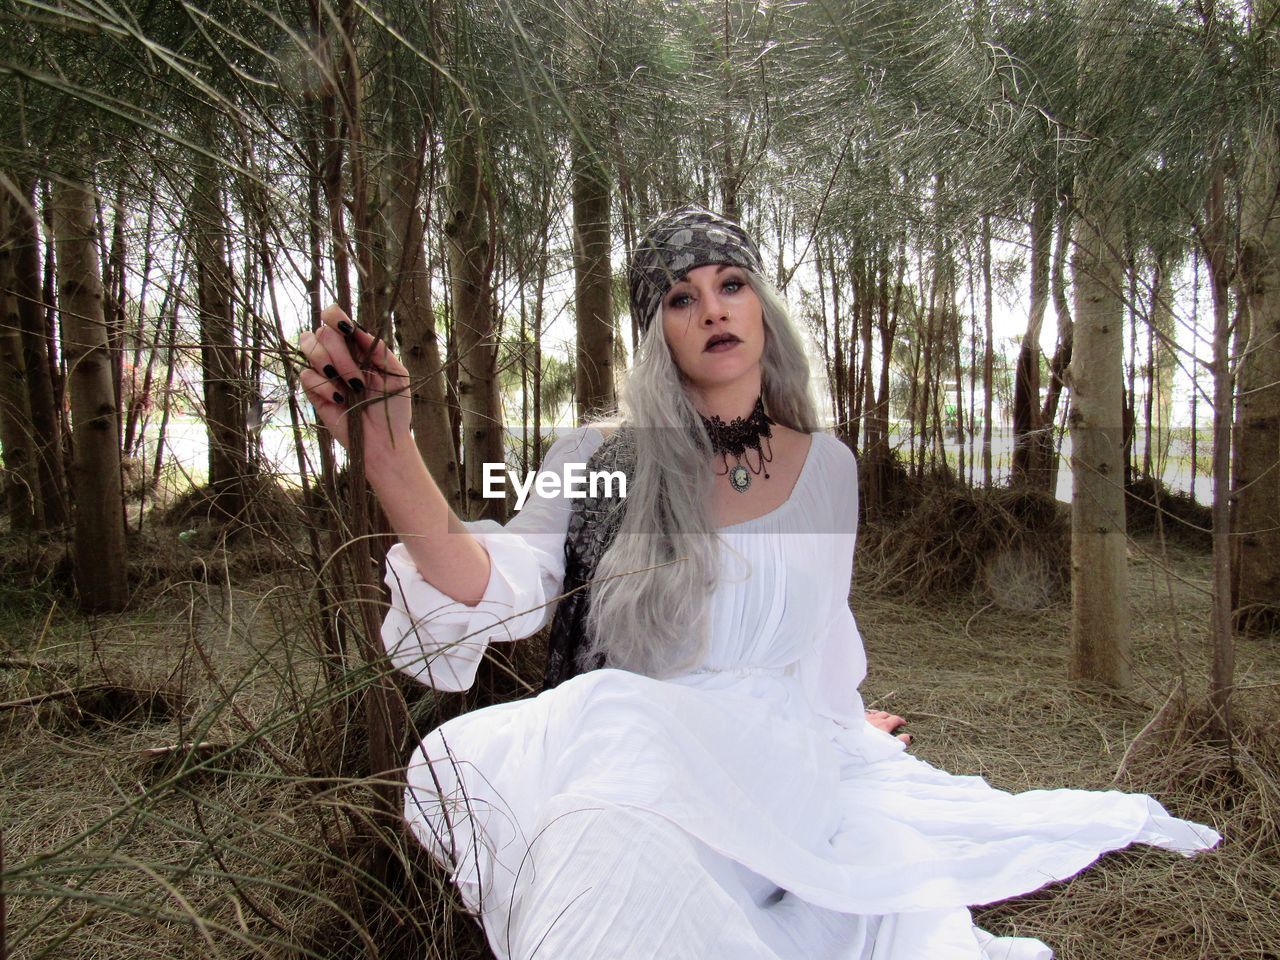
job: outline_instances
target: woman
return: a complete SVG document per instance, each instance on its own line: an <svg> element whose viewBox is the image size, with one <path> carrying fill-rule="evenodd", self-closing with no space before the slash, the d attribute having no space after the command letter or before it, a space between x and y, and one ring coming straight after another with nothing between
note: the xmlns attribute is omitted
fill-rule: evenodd
<svg viewBox="0 0 1280 960"><path fill-rule="evenodd" d="M845 445L816 428L802 343L764 272L755 244L735 223L689 206L658 219L638 245L629 270L631 308L645 334L625 391L620 424L581 427L554 443L541 469L560 475L566 462L620 470L630 481L626 498L534 496L505 528L488 521L462 524L452 517L409 441L402 366L336 312L303 345L313 364L303 381L325 424L345 443L350 397L390 393L387 412L365 419L365 469L402 541L387 557L393 602L382 632L394 664L439 689L466 689L488 642L524 638L545 625L555 605L547 688L542 695L454 718L429 735L407 768L406 817L416 835L448 869L499 958L687 958L691 960L965 960L1051 956L1038 940L990 937L973 926L967 906L1016 896L1078 872L1106 851L1141 841L1189 854L1217 843L1215 831L1174 818L1147 796L1065 790L1008 795L973 777L953 777L912 757L889 731L901 718L863 714L857 687L866 672L863 649L848 603L857 509L855 461ZM367 387L346 345L375 353Z"/></svg>

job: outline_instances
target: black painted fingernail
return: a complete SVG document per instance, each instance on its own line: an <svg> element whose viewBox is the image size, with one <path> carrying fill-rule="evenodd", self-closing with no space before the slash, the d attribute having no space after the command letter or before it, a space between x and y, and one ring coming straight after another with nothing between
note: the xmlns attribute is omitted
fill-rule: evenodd
<svg viewBox="0 0 1280 960"><path fill-rule="evenodd" d="M350 321L345 319L338 321L337 326L341 332L347 335L354 333L354 328Z"/></svg>
<svg viewBox="0 0 1280 960"><path fill-rule="evenodd" d="M336 368L331 364L326 364L323 368L323 372L326 377L336 380L339 379L339 374Z"/></svg>
<svg viewBox="0 0 1280 960"><path fill-rule="evenodd" d="M358 394L364 391L364 385L361 379L357 378L350 378L348 382L353 392Z"/></svg>
<svg viewBox="0 0 1280 960"><path fill-rule="evenodd" d="M345 399L342 393L335 392L333 395L334 402L341 404L345 402Z"/></svg>

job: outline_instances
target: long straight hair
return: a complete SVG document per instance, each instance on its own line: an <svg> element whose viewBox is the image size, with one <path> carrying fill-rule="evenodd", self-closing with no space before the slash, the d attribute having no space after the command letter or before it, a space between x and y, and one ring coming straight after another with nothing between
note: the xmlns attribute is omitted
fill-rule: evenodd
<svg viewBox="0 0 1280 960"><path fill-rule="evenodd" d="M635 431L636 462L629 481L625 513L614 540L597 565L587 620L589 643L583 656L586 663L603 653L606 665L658 677L670 676L698 665L706 656L708 641L708 602L718 578L719 552L708 504L714 474L706 451L712 447L701 417L685 389L687 379L676 364L664 336L659 303L621 392L619 419ZM803 341L774 285L754 271L744 271L763 308L762 394L766 413L777 423L808 434L818 429L816 410L809 390L810 372Z"/></svg>

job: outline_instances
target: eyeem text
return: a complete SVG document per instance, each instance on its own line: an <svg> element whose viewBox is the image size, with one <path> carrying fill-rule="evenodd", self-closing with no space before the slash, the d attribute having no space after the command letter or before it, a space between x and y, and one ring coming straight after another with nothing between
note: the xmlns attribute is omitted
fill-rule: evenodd
<svg viewBox="0 0 1280 960"><path fill-rule="evenodd" d="M626 475L620 471L594 471L588 474L585 463L565 463L560 473L548 471L534 471L526 475L522 482L517 471L508 469L505 464L486 462L483 466L483 497L488 498L506 498L505 486L508 479L516 493L516 510L522 509L531 490L535 490L539 497L548 498L563 496L569 499L600 496L601 486L605 497L626 497Z"/></svg>

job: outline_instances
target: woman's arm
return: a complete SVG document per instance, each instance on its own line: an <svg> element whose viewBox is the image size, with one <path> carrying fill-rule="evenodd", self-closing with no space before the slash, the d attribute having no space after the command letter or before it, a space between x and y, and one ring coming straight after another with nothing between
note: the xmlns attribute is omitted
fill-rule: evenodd
<svg viewBox="0 0 1280 960"><path fill-rule="evenodd" d="M543 496L535 489L520 512L505 527L491 520L462 522L453 513L426 468L409 431L408 372L384 346L353 326L340 309L331 306L322 313L323 326L313 334L304 334L300 344L311 365L301 373L304 386L324 425L349 449L351 416L361 410L365 472L401 541L387 553L386 578L391 600L382 628L382 638L393 665L438 690L468 689L489 642L526 638L545 624L564 583L564 547L572 502L560 495ZM598 429L581 428L555 441L541 468L559 475L567 463L585 463L603 438ZM369 354L367 364L357 363L360 353Z"/></svg>
<svg viewBox="0 0 1280 960"><path fill-rule="evenodd" d="M535 489L519 513L504 526L492 520L466 521L462 525L490 556L491 574L480 601L471 606L455 602L426 581L410 559L404 544L397 544L388 552L386 581L390 589L390 606L382 630L382 638L395 666L438 690L469 689L486 648L492 642L508 642L529 636L541 629L551 616L563 585L565 566L565 543L573 502L557 494L544 496ZM585 463L603 440L600 431L583 426L555 440L540 469L559 476L568 463Z"/></svg>
<svg viewBox="0 0 1280 960"><path fill-rule="evenodd" d="M357 410L363 412L363 448L365 473L391 524L424 579L448 597L474 607L484 594L491 574L490 555L451 510L420 455L409 429L411 405L408 371L383 343L355 326L339 307L331 306L322 311L320 329L304 333L299 344L310 365L301 374L302 383L323 424L344 447L351 448L350 418ZM370 370L363 371L353 352L366 354Z"/></svg>

